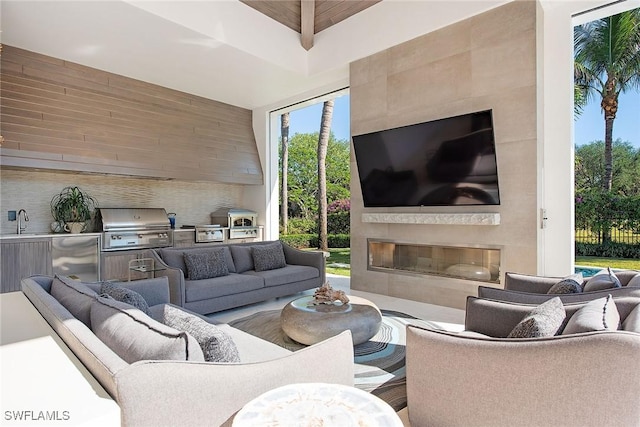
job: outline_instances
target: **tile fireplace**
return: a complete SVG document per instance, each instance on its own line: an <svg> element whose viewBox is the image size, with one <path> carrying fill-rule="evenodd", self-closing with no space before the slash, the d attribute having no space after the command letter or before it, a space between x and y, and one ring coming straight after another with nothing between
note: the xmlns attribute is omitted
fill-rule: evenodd
<svg viewBox="0 0 640 427"><path fill-rule="evenodd" d="M432 275L484 282L495 283L500 283L500 263L501 251L499 247L475 246L471 247L408 243L376 239L368 239L367 270L382 271L390 273L421 275Z"/></svg>

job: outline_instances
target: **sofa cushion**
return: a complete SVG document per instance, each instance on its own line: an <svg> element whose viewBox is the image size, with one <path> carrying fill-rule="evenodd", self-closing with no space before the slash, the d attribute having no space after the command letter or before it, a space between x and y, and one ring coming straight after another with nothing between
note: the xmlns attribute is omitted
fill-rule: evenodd
<svg viewBox="0 0 640 427"><path fill-rule="evenodd" d="M91 329L90 311L92 302L96 299L98 294L84 283L70 279L69 277L56 275L52 281L51 290L51 295L59 301L72 315L83 323Z"/></svg>
<svg viewBox="0 0 640 427"><path fill-rule="evenodd" d="M183 254L186 252L193 252L206 251L206 248L199 248L187 250L180 250L165 248L160 248L159 252L162 259L168 266L182 270L185 276L188 276ZM225 259L229 272L236 272L234 262L229 247L223 246L225 253Z"/></svg>
<svg viewBox="0 0 640 427"><path fill-rule="evenodd" d="M583 288L583 292L588 292L608 289L617 288L621 288L621 282L611 270L612 269L608 268L600 271L590 278L585 284Z"/></svg>
<svg viewBox="0 0 640 427"><path fill-rule="evenodd" d="M242 273L246 271L254 269L254 265L251 246L231 245L230 248L233 259L237 273Z"/></svg>
<svg viewBox="0 0 640 427"><path fill-rule="evenodd" d="M631 287L640 287L640 273L638 273L630 279L626 286Z"/></svg>
<svg viewBox="0 0 640 427"><path fill-rule="evenodd" d="M582 293L582 287L583 277L582 273L578 273L566 277L557 283L552 286L546 294L559 294Z"/></svg>
<svg viewBox="0 0 640 427"><path fill-rule="evenodd" d="M286 266L286 261L282 245L279 241L269 244L261 245L252 247L252 255L254 263L254 270L257 272L278 269Z"/></svg>
<svg viewBox="0 0 640 427"><path fill-rule="evenodd" d="M562 333L563 335L587 332L603 330L617 330L620 322L620 316L612 296L608 295L609 296L590 301L572 315L569 319Z"/></svg>
<svg viewBox="0 0 640 427"><path fill-rule="evenodd" d="M158 250L162 259L169 267L181 269L186 276L186 266L184 260L183 251L167 248L162 248Z"/></svg>
<svg viewBox="0 0 640 427"><path fill-rule="evenodd" d="M187 276L189 280L196 280L213 278L228 275L229 271L226 262L223 248L212 248L212 249L200 252L184 252L184 259L187 270Z"/></svg>
<svg viewBox="0 0 640 427"><path fill-rule="evenodd" d="M181 360L204 361L204 356L198 342L188 334L169 327L152 319L141 311L127 304L109 298L99 297L92 302L91 309L91 319L92 329L97 337L126 362L131 363L141 360Z"/></svg>
<svg viewBox="0 0 640 427"><path fill-rule="evenodd" d="M203 352L205 361L224 363L239 363L240 361L238 350L232 338L226 333L215 325L199 317L172 306L165 304L163 307L163 323L175 329L186 332L197 340Z"/></svg>
<svg viewBox="0 0 640 427"><path fill-rule="evenodd" d="M640 333L640 303L628 314L626 318L622 324L622 330Z"/></svg>
<svg viewBox="0 0 640 427"><path fill-rule="evenodd" d="M249 271L243 274L243 276L251 275L264 279L264 286L269 287L298 282L305 280L317 278L320 274L318 269L314 267L298 265L286 265L286 267L272 270L260 271Z"/></svg>
<svg viewBox="0 0 640 427"><path fill-rule="evenodd" d="M236 273L232 273L228 275L210 279L196 280L185 280L185 286L186 302L194 302L229 295L256 290L264 287L264 281L261 277L242 275Z"/></svg>
<svg viewBox="0 0 640 427"><path fill-rule="evenodd" d="M129 304L145 313L145 314L149 315L149 307L145 299L136 291L119 286L109 282L102 282L99 292L101 296L106 295L118 301Z"/></svg>
<svg viewBox="0 0 640 427"><path fill-rule="evenodd" d="M559 297L555 297L543 303L536 307L517 324L509 334L507 338L533 338L554 336L561 327L566 315L564 307Z"/></svg>
<svg viewBox="0 0 640 427"><path fill-rule="evenodd" d="M616 277L620 280L621 285L624 287L625 285L628 286L629 282L635 277L639 275L640 273L638 270L619 270L615 271L615 273Z"/></svg>

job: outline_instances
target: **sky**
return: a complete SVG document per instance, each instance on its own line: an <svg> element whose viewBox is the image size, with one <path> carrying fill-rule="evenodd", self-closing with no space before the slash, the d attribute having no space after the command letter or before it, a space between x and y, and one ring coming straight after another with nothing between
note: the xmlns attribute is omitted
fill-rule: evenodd
<svg viewBox="0 0 640 427"><path fill-rule="evenodd" d="M620 95L617 116L614 122L613 135L614 140L618 138L629 142L635 147L640 149L640 92L634 91ZM601 110L599 100L595 100L586 106L582 114L574 123L574 140L576 145L583 145L596 140L604 140L604 120ZM313 133L319 131L322 108L322 102L290 113L290 138L296 133ZM350 125L349 94L336 99L332 121L332 131L336 139L350 141Z"/></svg>
<svg viewBox="0 0 640 427"><path fill-rule="evenodd" d="M296 133L312 133L319 132L323 104L322 102L302 109L292 111L290 114L290 122L289 137L291 138ZM350 117L349 94L335 99L334 110L332 118L332 125L331 129L336 139L350 141Z"/></svg>
<svg viewBox="0 0 640 427"><path fill-rule="evenodd" d="M640 92L634 91L619 95L618 109L613 126L613 141L619 138L623 141L629 141L635 148L640 148ZM600 104L600 100L595 100L591 101L586 107L581 115L574 123L574 140L576 145L583 145L596 140L604 140L604 119Z"/></svg>

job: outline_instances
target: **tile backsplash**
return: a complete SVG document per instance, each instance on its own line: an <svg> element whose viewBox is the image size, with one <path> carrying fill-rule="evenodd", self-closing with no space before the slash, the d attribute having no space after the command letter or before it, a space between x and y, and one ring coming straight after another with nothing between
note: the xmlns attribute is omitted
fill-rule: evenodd
<svg viewBox="0 0 640 427"><path fill-rule="evenodd" d="M244 185L204 182L173 181L138 178L58 172L49 172L1 169L0 174L0 222L2 234L16 233L17 222L8 220L8 211L23 209L27 211L30 220L27 224L27 233L50 233L50 225L53 220L50 210L50 200L66 186L77 186L95 198L100 207L163 207L168 212L176 212L176 227L186 224L210 224L210 213L222 207L240 207Z"/></svg>

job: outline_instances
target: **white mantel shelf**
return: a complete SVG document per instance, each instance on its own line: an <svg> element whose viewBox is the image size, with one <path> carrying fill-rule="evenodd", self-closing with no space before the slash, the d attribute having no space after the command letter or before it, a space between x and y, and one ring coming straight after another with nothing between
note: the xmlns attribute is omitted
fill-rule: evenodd
<svg viewBox="0 0 640 427"><path fill-rule="evenodd" d="M367 223L407 224L451 225L489 225L494 226L500 224L500 213L362 213L362 222Z"/></svg>

